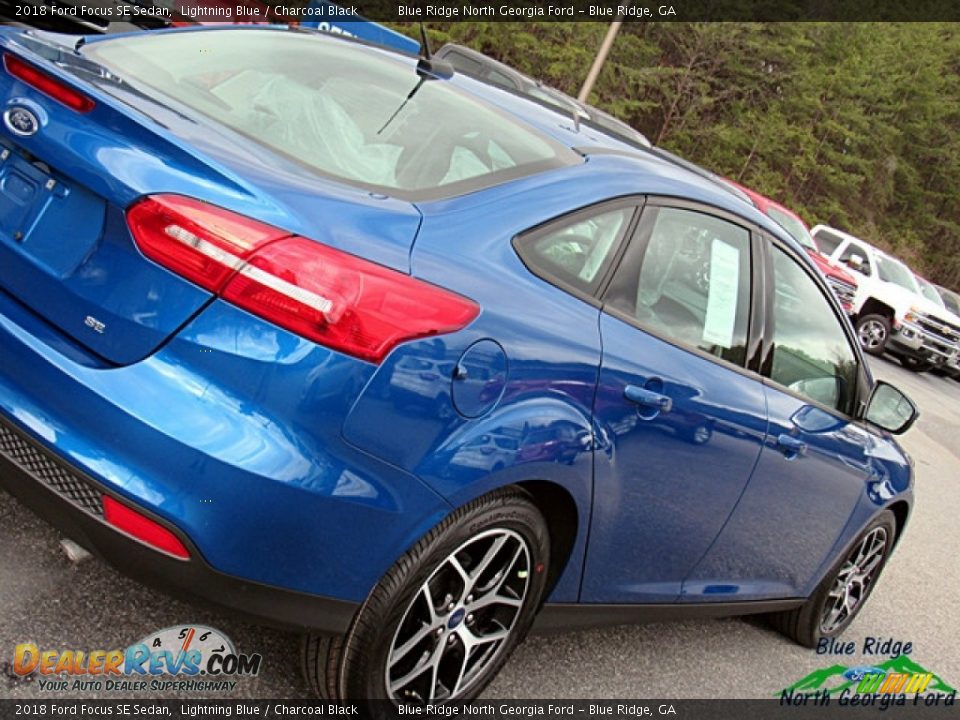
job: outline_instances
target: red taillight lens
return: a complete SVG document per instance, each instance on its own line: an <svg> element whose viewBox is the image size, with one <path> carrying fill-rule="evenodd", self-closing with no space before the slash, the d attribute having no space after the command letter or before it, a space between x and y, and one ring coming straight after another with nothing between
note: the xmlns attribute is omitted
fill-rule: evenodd
<svg viewBox="0 0 960 720"><path fill-rule="evenodd" d="M165 195L149 197L132 206L127 213L127 222L139 248L150 259L213 292L219 292L225 282L246 260L257 249L265 244L290 234L197 200L181 196Z"/></svg>
<svg viewBox="0 0 960 720"><path fill-rule="evenodd" d="M138 512L115 500L111 496L104 495L102 499L105 520L111 525L129 535L157 549L182 559L189 559L190 553L181 541L169 530Z"/></svg>
<svg viewBox="0 0 960 720"><path fill-rule="evenodd" d="M480 310L474 303L460 296L384 267L300 237L290 237L267 247L253 256L228 283L223 292L224 298L281 326L321 344L372 362L380 362L399 342L459 330L473 320Z"/></svg>
<svg viewBox="0 0 960 720"><path fill-rule="evenodd" d="M479 307L466 298L382 266L299 236L292 236L274 228L199 201L178 196L150 196L127 211L128 223L137 245L151 259L254 314L320 344L371 362L379 362L400 342L463 329L478 315Z"/></svg>
<svg viewBox="0 0 960 720"><path fill-rule="evenodd" d="M80 113L87 113L95 107L95 102L90 98L43 71L8 53L3 58L5 67L8 73L68 107Z"/></svg>

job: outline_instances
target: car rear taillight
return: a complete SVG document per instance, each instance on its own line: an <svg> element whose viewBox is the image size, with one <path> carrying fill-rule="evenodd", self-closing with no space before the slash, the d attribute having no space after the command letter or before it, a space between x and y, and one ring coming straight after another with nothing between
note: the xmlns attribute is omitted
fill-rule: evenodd
<svg viewBox="0 0 960 720"><path fill-rule="evenodd" d="M107 495L102 495L104 518L107 523L127 534L157 549L181 559L189 559L190 553L178 537L169 530L158 523Z"/></svg>
<svg viewBox="0 0 960 720"><path fill-rule="evenodd" d="M194 199L173 195L150 196L133 205L127 212L128 225L139 248L150 259L212 292L219 292L228 278L259 248L270 242L290 235L277 229Z"/></svg>
<svg viewBox="0 0 960 720"><path fill-rule="evenodd" d="M87 113L95 107L95 101L56 78L11 54L5 53L3 58L5 67L8 73L46 95L74 110L81 113Z"/></svg>
<svg viewBox="0 0 960 720"><path fill-rule="evenodd" d="M400 342L459 330L469 324L479 313L478 305L463 297L396 271L299 236L295 236L236 214L189 198L166 195L148 197L128 209L127 220L136 243L148 257L249 312L322 345L377 364Z"/></svg>

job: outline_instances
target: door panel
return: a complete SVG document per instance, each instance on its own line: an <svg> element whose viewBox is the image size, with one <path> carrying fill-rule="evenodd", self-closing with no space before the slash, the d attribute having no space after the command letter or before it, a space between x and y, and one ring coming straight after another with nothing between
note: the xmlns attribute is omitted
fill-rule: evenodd
<svg viewBox="0 0 960 720"><path fill-rule="evenodd" d="M770 379L765 388L770 424L764 449L746 492L716 544L684 584L684 599L743 600L774 597L800 597L809 593L817 571L826 560L871 481L876 480L877 469L868 455L876 443L874 437L849 420L857 401L860 361L842 319L833 312L824 282L815 280L812 271L780 248L769 249L768 276L772 277L767 352L763 370ZM719 594L709 588L726 588Z"/></svg>
<svg viewBox="0 0 960 720"><path fill-rule="evenodd" d="M773 386L766 389L770 426L765 446L746 492L714 546L684 583L683 601L734 601L805 596L811 580L836 543L869 482L876 479L866 452L873 442L864 430ZM789 446L780 438L794 441ZM798 452L793 443L804 446Z"/></svg>
<svg viewBox="0 0 960 720"><path fill-rule="evenodd" d="M715 217L687 210L648 208L605 296L605 311L600 317L603 357L594 409L596 431L594 504L581 600L585 602L673 602L679 597L682 581L714 541L742 493L760 453L767 423L762 383L736 369L733 363L745 357L751 288L750 234L743 228Z"/></svg>

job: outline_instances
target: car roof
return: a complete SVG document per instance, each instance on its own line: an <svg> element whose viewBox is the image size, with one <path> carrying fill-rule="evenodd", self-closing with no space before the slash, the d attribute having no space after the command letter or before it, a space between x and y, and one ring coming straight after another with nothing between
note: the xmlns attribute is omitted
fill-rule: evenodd
<svg viewBox="0 0 960 720"><path fill-rule="evenodd" d="M782 212L799 221L803 226L809 230L807 223L794 211L777 201L754 190L728 178L723 178L723 180L733 185L744 192L761 211L766 212L767 208L774 208Z"/></svg>
<svg viewBox="0 0 960 720"><path fill-rule="evenodd" d="M903 260L885 251L873 244L867 241L835 228L823 224L819 224L812 229L815 231L822 229L828 231L841 237L846 240L856 242L866 247L875 254L885 259L888 259L906 267L911 273L915 275L908 264Z"/></svg>

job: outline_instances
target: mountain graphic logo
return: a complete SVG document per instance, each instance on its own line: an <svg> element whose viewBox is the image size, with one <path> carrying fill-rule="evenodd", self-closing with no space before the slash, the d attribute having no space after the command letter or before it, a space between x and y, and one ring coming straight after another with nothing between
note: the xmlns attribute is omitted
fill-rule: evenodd
<svg viewBox="0 0 960 720"><path fill-rule="evenodd" d="M803 693L821 690L827 691L831 694L837 694L849 689L853 692L863 692L857 689L864 683L869 683L868 693L884 692L884 680L896 676L902 676L905 681L891 684L897 688L891 692L910 692L911 683L906 680L914 678L924 679L928 675L932 677L922 685L922 692L933 692L952 693L957 691L937 675L927 670L907 656L901 655L875 665L850 667L839 665L834 665L814 671L774 695L780 696L784 693ZM878 678L877 682L870 683L871 677Z"/></svg>

